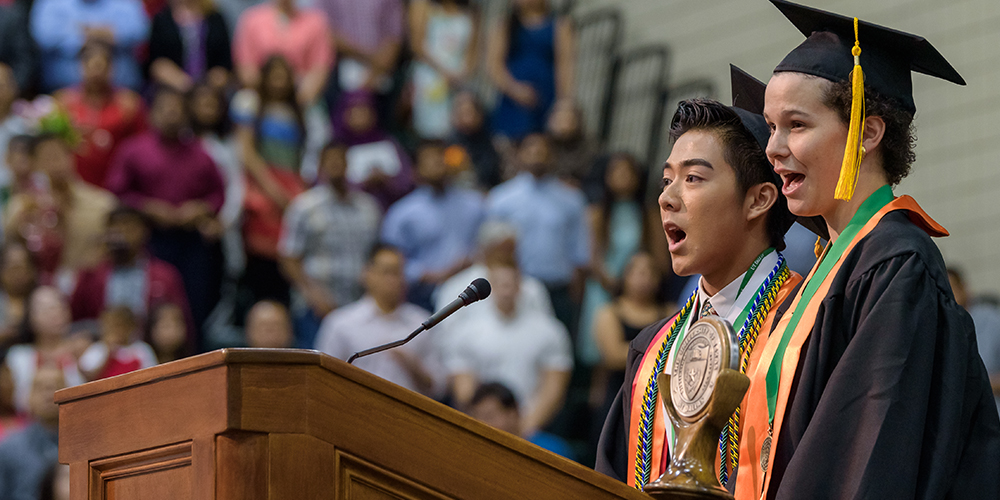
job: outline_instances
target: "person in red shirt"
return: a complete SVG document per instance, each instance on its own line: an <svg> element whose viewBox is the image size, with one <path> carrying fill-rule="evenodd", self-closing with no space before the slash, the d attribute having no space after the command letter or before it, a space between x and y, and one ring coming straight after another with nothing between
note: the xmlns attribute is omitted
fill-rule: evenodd
<svg viewBox="0 0 1000 500"><path fill-rule="evenodd" d="M66 110L74 127L82 139L75 152L77 170L81 178L88 183L101 187L105 187L105 178L117 146L123 139L146 129L146 112L140 96L135 92L126 88L116 88L112 82L113 64L113 47L105 42L93 40L86 43L80 51L81 83L77 86L61 89L54 96Z"/></svg>

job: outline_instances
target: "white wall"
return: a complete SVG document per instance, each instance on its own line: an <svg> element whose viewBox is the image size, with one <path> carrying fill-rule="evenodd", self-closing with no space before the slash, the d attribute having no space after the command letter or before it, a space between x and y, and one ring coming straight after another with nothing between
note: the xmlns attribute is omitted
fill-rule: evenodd
<svg viewBox="0 0 1000 500"><path fill-rule="evenodd" d="M925 36L952 64L969 84L963 87L920 74L913 76L918 141L916 162L912 174L896 190L897 194L912 194L930 215L951 231L951 237L936 240L947 262L963 268L972 289L977 292L1000 292L1000 1L988 0L800 0L805 4ZM730 99L728 64L732 62L765 81L781 58L804 38L767 0L578 0L577 13L612 4L623 11L625 22L624 49L663 41L672 48L672 84L703 76L713 80L724 103Z"/></svg>

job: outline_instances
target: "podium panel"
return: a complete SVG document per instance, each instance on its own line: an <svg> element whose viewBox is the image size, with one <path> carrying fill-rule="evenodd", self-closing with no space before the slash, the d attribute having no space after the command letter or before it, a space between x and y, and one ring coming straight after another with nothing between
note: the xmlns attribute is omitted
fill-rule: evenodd
<svg viewBox="0 0 1000 500"><path fill-rule="evenodd" d="M56 400L60 405L60 462L70 464L72 500L278 500L363 500L400 499L441 500L534 498L545 499L650 499L647 495L507 433L489 427L443 405L316 351L291 350L225 349L57 392Z"/></svg>

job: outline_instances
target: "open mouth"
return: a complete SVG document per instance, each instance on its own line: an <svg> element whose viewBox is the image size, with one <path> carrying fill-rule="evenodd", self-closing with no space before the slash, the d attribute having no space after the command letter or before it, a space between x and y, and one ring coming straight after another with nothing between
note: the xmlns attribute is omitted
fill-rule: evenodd
<svg viewBox="0 0 1000 500"><path fill-rule="evenodd" d="M671 224L664 227L666 236L670 247L674 247L682 242L686 239L686 232L681 229L675 225Z"/></svg>
<svg viewBox="0 0 1000 500"><path fill-rule="evenodd" d="M783 193L786 195L799 187L804 181L805 175L793 172L791 173L787 173L782 175L783 184L782 189Z"/></svg>

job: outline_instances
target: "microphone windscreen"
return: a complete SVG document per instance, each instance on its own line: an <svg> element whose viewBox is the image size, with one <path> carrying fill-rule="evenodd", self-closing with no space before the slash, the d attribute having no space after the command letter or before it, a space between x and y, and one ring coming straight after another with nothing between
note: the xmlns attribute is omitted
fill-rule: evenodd
<svg viewBox="0 0 1000 500"><path fill-rule="evenodd" d="M491 285L485 278L477 278L472 282L468 288L468 290L472 292L472 302L487 298L491 292Z"/></svg>

